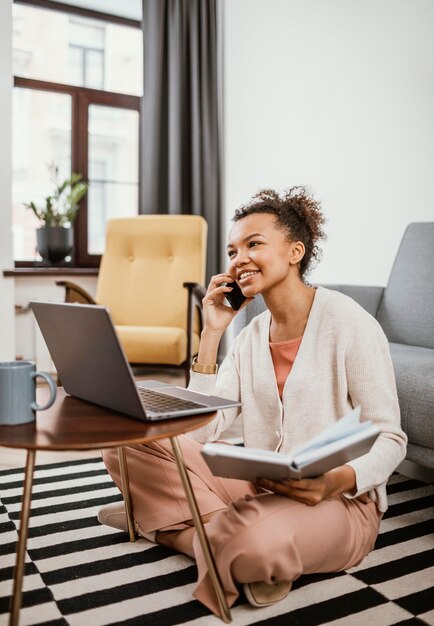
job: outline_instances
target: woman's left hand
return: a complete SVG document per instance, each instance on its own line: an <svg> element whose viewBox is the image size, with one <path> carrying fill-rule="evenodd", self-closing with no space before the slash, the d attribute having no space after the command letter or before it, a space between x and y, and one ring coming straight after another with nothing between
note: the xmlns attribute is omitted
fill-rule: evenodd
<svg viewBox="0 0 434 626"><path fill-rule="evenodd" d="M341 493L354 491L356 487L356 482L355 473L351 466L345 465L334 469L316 478L309 478L298 480L292 480L276 481L261 479L257 481L258 486L262 487L279 495L285 496L311 506L315 505L329 497L333 497Z"/></svg>

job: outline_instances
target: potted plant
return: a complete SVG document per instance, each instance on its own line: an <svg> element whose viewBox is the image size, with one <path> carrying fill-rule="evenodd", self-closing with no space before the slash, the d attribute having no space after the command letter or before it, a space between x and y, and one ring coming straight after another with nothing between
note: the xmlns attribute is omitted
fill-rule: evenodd
<svg viewBox="0 0 434 626"><path fill-rule="evenodd" d="M50 263L59 263L72 254L73 246L73 230L72 226L78 212L80 202L87 192L88 184L82 181L82 174L72 173L71 177L59 183L59 167L52 163L48 167L54 188L53 193L46 197L43 205L37 206L33 201L23 205L31 209L38 219L45 224L37 229L37 249L43 260Z"/></svg>

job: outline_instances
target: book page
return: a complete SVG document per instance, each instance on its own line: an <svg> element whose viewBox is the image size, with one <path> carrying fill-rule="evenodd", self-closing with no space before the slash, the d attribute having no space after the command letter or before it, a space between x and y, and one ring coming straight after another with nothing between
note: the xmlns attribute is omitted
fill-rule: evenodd
<svg viewBox="0 0 434 626"><path fill-rule="evenodd" d="M362 407L358 406L350 412L317 436L311 439L303 446L302 446L295 451L295 455L301 454L309 450L315 450L327 444L338 440L357 432L361 431L370 426L371 422L360 422L361 408Z"/></svg>
<svg viewBox="0 0 434 626"><path fill-rule="evenodd" d="M331 441L316 449L312 448L302 451L296 454L293 460L294 465L299 469L321 460L326 461L326 466L330 465L330 469L351 459L355 458L351 452L352 447L357 448L358 452L357 456L369 452L370 448L380 432L378 428L370 422L363 422L364 428L360 431L354 432L344 437ZM331 458L336 454L341 452L345 458L340 462ZM330 463L326 459L331 459ZM329 471L325 469L322 471Z"/></svg>

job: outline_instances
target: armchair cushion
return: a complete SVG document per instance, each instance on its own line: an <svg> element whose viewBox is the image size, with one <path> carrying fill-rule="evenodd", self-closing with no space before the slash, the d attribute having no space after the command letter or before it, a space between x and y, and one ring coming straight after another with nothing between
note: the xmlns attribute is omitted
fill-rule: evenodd
<svg viewBox="0 0 434 626"><path fill-rule="evenodd" d="M184 328L168 327L144 327L138 326L116 325L115 327L128 361L132 363L162 364L173 365L180 365L185 361L187 348L187 334ZM193 350L197 353L199 344L199 335L194 332L193 343Z"/></svg>
<svg viewBox="0 0 434 626"><path fill-rule="evenodd" d="M186 328L187 300L183 283L187 281L200 283L204 282L206 226L205 220L199 216L169 215L142 215L134 218L122 218L110 220L107 224L106 249L101 264L96 297L96 301L109 307L115 325Z"/></svg>

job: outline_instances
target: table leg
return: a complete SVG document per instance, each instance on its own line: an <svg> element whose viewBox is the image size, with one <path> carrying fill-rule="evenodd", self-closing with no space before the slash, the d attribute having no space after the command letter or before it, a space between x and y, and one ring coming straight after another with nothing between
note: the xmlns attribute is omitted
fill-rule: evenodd
<svg viewBox="0 0 434 626"><path fill-rule="evenodd" d="M194 524L202 549L218 602L222 619L226 623L230 623L232 620L230 612L219 575L200 513L191 483L186 469L182 452L176 437L170 437L175 458L180 476L186 495Z"/></svg>
<svg viewBox="0 0 434 626"><path fill-rule="evenodd" d="M30 511L31 498L36 450L28 450L27 455L23 493L22 505L20 517L20 526L18 536L17 550L13 584L13 590L9 626L18 626L22 595L22 588L25 565L25 559Z"/></svg>
<svg viewBox="0 0 434 626"><path fill-rule="evenodd" d="M132 510L132 505L129 484L127 461L124 447L118 447L118 455L120 470L123 497L125 505L128 531L131 543L136 541L136 539Z"/></svg>

